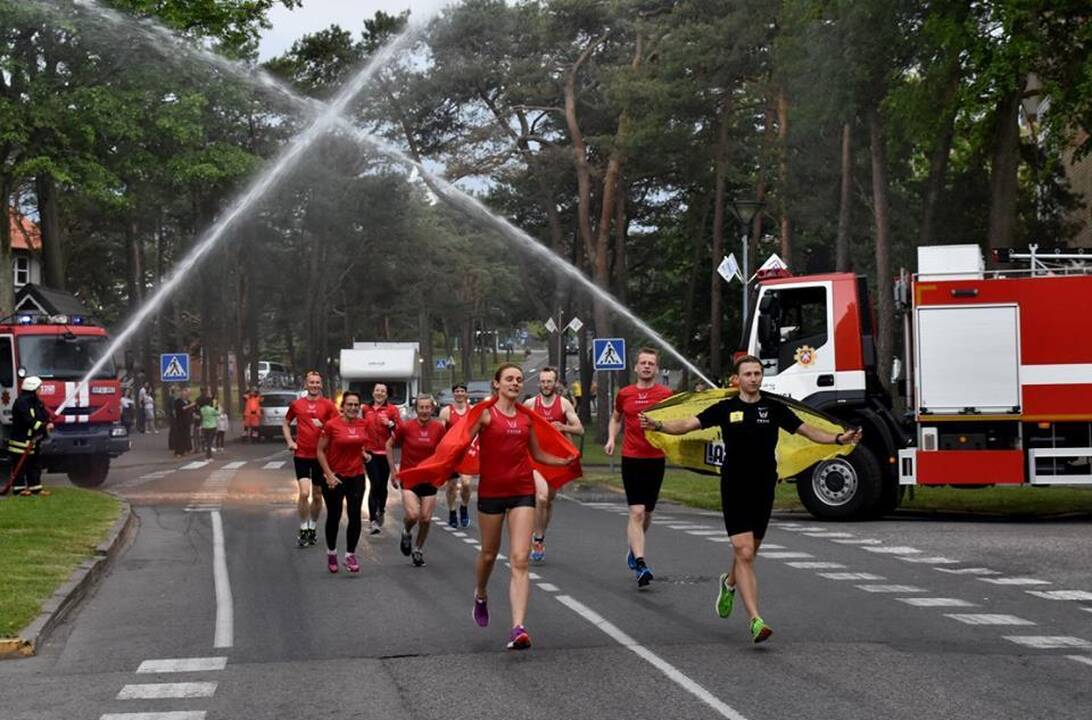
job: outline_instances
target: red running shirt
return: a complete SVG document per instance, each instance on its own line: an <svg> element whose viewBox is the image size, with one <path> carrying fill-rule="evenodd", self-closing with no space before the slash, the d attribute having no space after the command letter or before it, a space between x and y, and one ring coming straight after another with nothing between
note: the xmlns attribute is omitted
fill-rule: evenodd
<svg viewBox="0 0 1092 720"><path fill-rule="evenodd" d="M535 412L549 421L564 424L566 420L562 405L562 401L560 397L555 394L553 404L548 406L543 403L541 394L535 396L533 407Z"/></svg>
<svg viewBox="0 0 1092 720"><path fill-rule="evenodd" d="M368 435L365 421L359 418L349 421L339 416L327 422L322 433L328 440L325 452L328 465L335 474L345 477L356 477L364 474L363 455Z"/></svg>
<svg viewBox="0 0 1092 720"><path fill-rule="evenodd" d="M645 388L639 388L636 384L623 387L616 395L614 409L622 415L624 431L622 456L633 458L665 458L664 452L650 444L640 426L638 415L671 396L672 392L668 387L658 384Z"/></svg>
<svg viewBox="0 0 1092 720"><path fill-rule="evenodd" d="M339 412L333 402L326 398L320 397L315 400L304 397L291 402L285 417L290 424L293 419L296 419L297 435L296 442L297 448L293 456L303 459L313 459L317 457L317 445L318 439L326 422L339 416Z"/></svg>
<svg viewBox="0 0 1092 720"><path fill-rule="evenodd" d="M415 467L426 460L434 454L436 447L446 432L443 424L436 420L429 420L424 426L416 419L400 422L394 432L394 443L402 448L400 470L407 470Z"/></svg>
<svg viewBox="0 0 1092 720"><path fill-rule="evenodd" d="M532 463L529 452L529 445L532 423L528 415L518 412L512 417L502 414L494 405L486 410L492 415L489 424L481 429L478 435L479 449L480 477L478 491L479 497L511 497L535 494Z"/></svg>
<svg viewBox="0 0 1092 720"><path fill-rule="evenodd" d="M367 448L370 454L385 455L385 447L393 429L389 424L397 425L401 419L399 411L395 406L386 403L378 407L370 405L363 408L364 416L368 429L368 443Z"/></svg>
<svg viewBox="0 0 1092 720"><path fill-rule="evenodd" d="M470 411L469 403L462 413L457 412L454 404L448 406L449 410L447 422L447 428L450 429L463 420Z"/></svg>

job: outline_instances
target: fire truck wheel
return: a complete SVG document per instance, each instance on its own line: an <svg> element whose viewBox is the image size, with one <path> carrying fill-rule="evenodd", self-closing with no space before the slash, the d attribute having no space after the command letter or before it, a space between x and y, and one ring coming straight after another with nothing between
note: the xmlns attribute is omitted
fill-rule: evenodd
<svg viewBox="0 0 1092 720"><path fill-rule="evenodd" d="M862 444L851 455L820 463L797 478L797 491L803 505L815 518L835 520L851 520L865 517L873 510L881 496L882 475L880 465L872 451Z"/></svg>
<svg viewBox="0 0 1092 720"><path fill-rule="evenodd" d="M103 484L107 477L111 460L107 457L93 457L67 472L70 481L77 486L86 488L97 487Z"/></svg>

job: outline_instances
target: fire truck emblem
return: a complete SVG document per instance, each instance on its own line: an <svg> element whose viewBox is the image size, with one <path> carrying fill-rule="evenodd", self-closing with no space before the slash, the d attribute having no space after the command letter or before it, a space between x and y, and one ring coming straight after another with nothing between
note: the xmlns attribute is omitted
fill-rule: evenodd
<svg viewBox="0 0 1092 720"><path fill-rule="evenodd" d="M804 345L798 348L797 348L794 354L794 360L799 364L803 366L808 366L814 363L816 358L816 350L808 345Z"/></svg>

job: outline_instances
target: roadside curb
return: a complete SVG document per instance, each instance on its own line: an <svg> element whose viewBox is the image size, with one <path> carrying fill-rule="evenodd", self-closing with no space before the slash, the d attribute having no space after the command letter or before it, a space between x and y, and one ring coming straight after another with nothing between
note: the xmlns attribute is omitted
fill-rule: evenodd
<svg viewBox="0 0 1092 720"><path fill-rule="evenodd" d="M110 529L106 537L95 549L95 555L79 565L70 576L43 604L41 613L14 638L0 638L0 659L34 656L39 647L45 643L52 631L68 617L90 593L100 578L108 572L116 558L134 536L137 525L137 518L129 503L123 501L121 515Z"/></svg>

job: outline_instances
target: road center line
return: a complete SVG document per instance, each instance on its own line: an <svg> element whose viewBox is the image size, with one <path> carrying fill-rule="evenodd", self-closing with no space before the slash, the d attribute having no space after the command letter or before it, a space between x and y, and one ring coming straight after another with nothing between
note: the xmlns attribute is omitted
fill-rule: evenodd
<svg viewBox="0 0 1092 720"><path fill-rule="evenodd" d="M224 544L224 535L221 514L219 510L214 510L211 514L213 533L213 544L214 560L213 564L216 605L217 605L214 644L214 648L228 648L233 647L233 601L228 574Z"/></svg>
<svg viewBox="0 0 1092 720"><path fill-rule="evenodd" d="M165 712L112 713L102 715L100 720L205 720L206 716L206 711L167 711Z"/></svg>
<svg viewBox="0 0 1092 720"><path fill-rule="evenodd" d="M712 694L702 686L662 658L638 643L631 637L588 607L568 595L557 595L556 599L587 620L621 645L627 648L658 669L667 677L722 716L731 720L747 720L744 716Z"/></svg>

